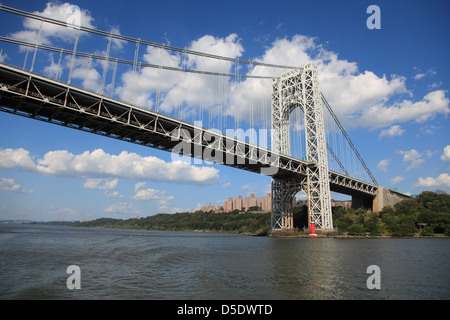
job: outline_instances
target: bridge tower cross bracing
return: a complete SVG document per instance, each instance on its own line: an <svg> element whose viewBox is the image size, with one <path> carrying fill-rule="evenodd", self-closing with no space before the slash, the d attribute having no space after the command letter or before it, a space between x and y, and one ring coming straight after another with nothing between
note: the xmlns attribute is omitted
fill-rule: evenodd
<svg viewBox="0 0 450 320"><path fill-rule="evenodd" d="M308 221L315 224L316 229L326 232L333 229L331 208L330 189L328 173L327 146L326 142L321 94L318 79L317 67L312 63L308 63L298 68L287 72L273 79L272 84L272 149L281 154L290 155L290 141L289 118L292 111L298 107L303 110L305 127L306 151L306 159L310 164L307 169L306 179L292 176L279 176L275 175L272 179L272 203L271 226L272 230L293 230L292 200L296 193L302 190L306 192L308 200Z"/></svg>

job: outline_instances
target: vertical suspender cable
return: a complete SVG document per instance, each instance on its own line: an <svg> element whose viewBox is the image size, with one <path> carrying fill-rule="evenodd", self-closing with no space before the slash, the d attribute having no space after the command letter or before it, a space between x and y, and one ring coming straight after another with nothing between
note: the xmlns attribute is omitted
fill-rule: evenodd
<svg viewBox="0 0 450 320"><path fill-rule="evenodd" d="M200 103L201 111L201 121L202 127L204 127L203 122L204 118L203 113L204 115L204 109L205 93L205 89L207 81L206 82L205 74L203 73L201 73L202 81L201 80L202 86L202 95ZM202 56L202 62L201 64L203 68L204 62L204 56Z"/></svg>
<svg viewBox="0 0 450 320"><path fill-rule="evenodd" d="M218 127L219 132L222 132L222 128L223 128L222 124L223 120L223 98L222 83L223 77L221 76L218 77L219 87L219 99L220 109L218 113L218 118L219 122ZM219 62L219 72L222 73L222 59L220 59Z"/></svg>
<svg viewBox="0 0 450 320"><path fill-rule="evenodd" d="M41 19L41 22L39 31L35 46L35 50L34 53L31 67L30 72L31 74L33 71L34 65L37 52L37 50L39 43L42 29L43 23L43 19Z"/></svg>
<svg viewBox="0 0 450 320"><path fill-rule="evenodd" d="M248 78L248 80L250 83L250 107L249 120L249 128L250 130L253 129L253 78ZM254 70L253 69L251 64L250 67L250 71Z"/></svg>
<svg viewBox="0 0 450 320"><path fill-rule="evenodd" d="M88 65L86 71L84 82L85 80L86 84L88 80L91 67L92 59L92 55L89 56Z"/></svg>
<svg viewBox="0 0 450 320"><path fill-rule="evenodd" d="M237 103L237 99L235 99L233 105L234 103L234 135L236 138L237 122L237 110L238 112ZM237 71L239 66L239 62L235 62L234 65L234 88L236 93L237 91L237 80L238 82L237 75Z"/></svg>
<svg viewBox="0 0 450 320"><path fill-rule="evenodd" d="M109 59L109 55L112 39L111 35L108 39L108 43L106 53L106 60L104 61L103 70L102 80L100 94L103 95L106 78L107 68L108 70Z"/></svg>
<svg viewBox="0 0 450 320"><path fill-rule="evenodd" d="M161 93L161 66L158 67L157 76L157 87L156 96L155 101L156 99L155 108L156 112L159 112L160 103ZM162 50L164 50L164 47L161 47L159 51L159 54L161 58Z"/></svg>
<svg viewBox="0 0 450 320"><path fill-rule="evenodd" d="M67 84L70 85L71 81L71 78L74 65L75 61L75 55L79 38L80 30L81 29L78 29L74 45L72 56L71 64L69 73L68 80Z"/></svg>
<svg viewBox="0 0 450 320"><path fill-rule="evenodd" d="M116 74L118 61L116 58L115 62L113 72L111 85L110 90L109 96L112 97L114 96L114 90Z"/></svg>
<svg viewBox="0 0 450 320"><path fill-rule="evenodd" d="M61 73L60 66L62 58L62 50L61 48L60 53L58 64L57 71L55 76L55 80L59 80L60 75Z"/></svg>
<svg viewBox="0 0 450 320"><path fill-rule="evenodd" d="M27 46L26 54L25 55L24 62L22 70L25 70L26 66L27 59L29 51L30 46Z"/></svg>
<svg viewBox="0 0 450 320"><path fill-rule="evenodd" d="M136 83L138 74L137 71L137 63L139 55L140 37L136 42L136 46L135 51L133 64L134 82L134 86L135 88L137 84ZM133 104L134 99L134 95L132 94L131 96L130 103Z"/></svg>

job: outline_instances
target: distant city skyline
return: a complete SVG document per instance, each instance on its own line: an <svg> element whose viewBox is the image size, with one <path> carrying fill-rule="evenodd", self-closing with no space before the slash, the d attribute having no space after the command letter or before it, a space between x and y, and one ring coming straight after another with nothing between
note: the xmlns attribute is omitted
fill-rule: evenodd
<svg viewBox="0 0 450 320"><path fill-rule="evenodd" d="M240 195L236 198L230 197L226 200L224 200L224 205L213 205L209 204L198 209L193 210L190 212L201 211L207 212L211 211L216 213L231 212L237 210L240 212L247 212L250 208L254 207L258 207L260 211L269 212L271 211L272 200L271 193L266 193L266 196L258 197L253 193L249 196L244 198ZM346 209L350 208L352 204L351 200L340 201L340 200L331 199L332 207L341 206ZM307 200L293 198L293 206L307 205Z"/></svg>

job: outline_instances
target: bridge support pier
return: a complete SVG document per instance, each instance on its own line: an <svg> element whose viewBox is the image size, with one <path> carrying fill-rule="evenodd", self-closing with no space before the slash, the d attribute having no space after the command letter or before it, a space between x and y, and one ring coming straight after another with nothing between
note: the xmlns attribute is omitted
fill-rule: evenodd
<svg viewBox="0 0 450 320"><path fill-rule="evenodd" d="M293 217L293 202L295 194L302 190L306 179L301 180L297 178L272 178L272 205L271 226L271 230L290 231L294 230Z"/></svg>
<svg viewBox="0 0 450 320"><path fill-rule="evenodd" d="M399 202L403 200L411 198L410 196L401 193L397 191L388 189L381 186L377 186L375 197L367 195L360 194L356 194L352 195L352 208L356 209L360 208L364 208L373 212L380 212L385 207L389 206L393 206Z"/></svg>
<svg viewBox="0 0 450 320"><path fill-rule="evenodd" d="M327 150L325 135L322 100L319 85L317 67L310 62L298 68L287 72L277 77L272 80L272 149L281 154L290 154L289 119L291 112L296 108L302 108L304 116L305 130L306 159L308 163L306 184L303 189L299 188L302 182L291 182L289 177L281 178L274 178L272 184L272 229L293 230L292 205L292 198L299 190L305 190L308 197L309 222L314 222L317 229L325 232L333 230L328 169Z"/></svg>
<svg viewBox="0 0 450 320"><path fill-rule="evenodd" d="M409 196L396 191L392 190L379 186L377 188L377 192L375 198L373 199L372 206L373 212L380 212L384 207L388 206L392 206L392 207L399 202L406 199L410 199L411 197Z"/></svg>

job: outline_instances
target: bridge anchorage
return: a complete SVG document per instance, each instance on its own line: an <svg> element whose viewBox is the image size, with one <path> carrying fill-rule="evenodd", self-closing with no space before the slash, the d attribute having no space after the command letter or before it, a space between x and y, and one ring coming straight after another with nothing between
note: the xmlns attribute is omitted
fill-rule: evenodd
<svg viewBox="0 0 450 320"><path fill-rule="evenodd" d="M304 116L306 148L306 160L308 164L305 177L293 174L282 173L272 177L272 203L271 226L272 231L290 231L294 229L292 206L293 198L297 192L303 191L307 194L308 204L308 225L314 223L316 229L322 232L328 232L333 230L330 194L330 183L328 173L327 147L325 135L321 93L319 86L317 67L312 63L307 63L299 68L284 73L272 80L272 147L275 152L282 154L290 155L290 141L289 118L292 111L297 107L302 109Z"/></svg>

